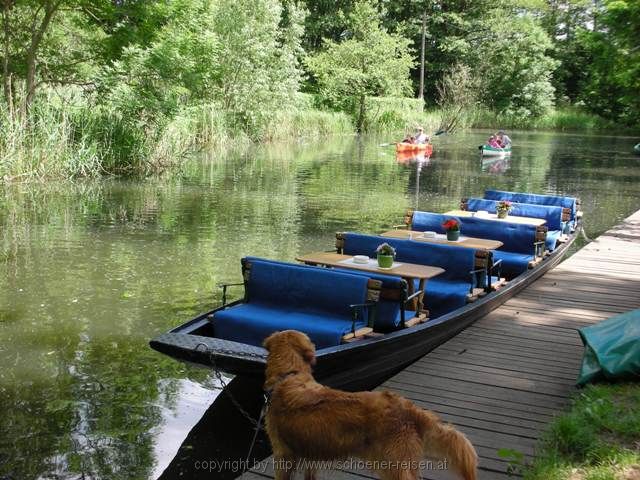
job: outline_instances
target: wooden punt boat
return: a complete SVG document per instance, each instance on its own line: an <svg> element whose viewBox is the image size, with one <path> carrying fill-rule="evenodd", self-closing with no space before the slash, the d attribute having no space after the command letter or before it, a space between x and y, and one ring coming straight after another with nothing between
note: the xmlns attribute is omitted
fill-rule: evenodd
<svg viewBox="0 0 640 480"><path fill-rule="evenodd" d="M415 144L399 142L400 143L396 143L396 152L400 153L403 152L420 152L424 151L427 156L431 155L433 151L433 147L431 143L425 144Z"/></svg>
<svg viewBox="0 0 640 480"><path fill-rule="evenodd" d="M319 381L326 385L349 390L369 389L382 382L457 334L471 324L499 306L536 280L560 262L576 238L579 228L575 229L555 250L530 269L512 279L499 289L479 298L475 301L427 322L374 337L317 350L317 362L313 373ZM210 319L219 309L214 309L153 339L150 343L152 348L181 361L215 369L236 375L234 382L243 378L255 385L261 384L266 363L267 352L263 348L216 338L214 327ZM242 303L238 301L226 307Z"/></svg>
<svg viewBox="0 0 640 480"><path fill-rule="evenodd" d="M498 148L492 147L488 145L482 145L478 147L482 156L502 156L511 155L511 147L503 148Z"/></svg>

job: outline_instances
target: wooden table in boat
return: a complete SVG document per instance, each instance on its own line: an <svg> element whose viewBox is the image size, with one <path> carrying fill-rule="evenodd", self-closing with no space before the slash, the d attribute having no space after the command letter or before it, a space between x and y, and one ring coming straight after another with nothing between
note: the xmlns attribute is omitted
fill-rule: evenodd
<svg viewBox="0 0 640 480"><path fill-rule="evenodd" d="M382 233L380 236L401 239L410 239L422 242L464 247L468 248L490 250L495 250L503 245L501 241L476 238L472 237L462 237L457 241L451 241L441 238L425 238L422 231L400 230L397 229L388 231Z"/></svg>
<svg viewBox="0 0 640 480"><path fill-rule="evenodd" d="M382 269L374 265L349 263L345 262L353 258L353 255L346 255L330 252L315 252L296 257L296 260L306 264L321 265L360 270L378 274L389 275L401 277L408 281L408 294L411 295L415 292L413 279L419 279L419 291L424 292L425 285L427 279L434 277L446 271L438 267L402 262L397 262L399 265L390 269ZM423 305L422 294L414 303L417 312L423 311Z"/></svg>
<svg viewBox="0 0 640 480"><path fill-rule="evenodd" d="M481 216L476 216L478 218L522 224L527 224L537 226L541 226L545 224L546 220L538 218L510 215L505 218L498 218L496 213L487 213ZM445 212L444 215L463 217L473 217L476 212L460 210L450 210L452 211Z"/></svg>

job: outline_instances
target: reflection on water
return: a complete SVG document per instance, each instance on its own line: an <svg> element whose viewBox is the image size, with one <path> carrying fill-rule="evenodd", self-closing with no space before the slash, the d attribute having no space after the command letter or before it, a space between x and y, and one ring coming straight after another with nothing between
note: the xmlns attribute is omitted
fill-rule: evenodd
<svg viewBox="0 0 640 480"><path fill-rule="evenodd" d="M494 157L482 158L481 161L482 171L493 174L501 174L507 171L510 167L510 163L511 157L507 156L505 157Z"/></svg>
<svg viewBox="0 0 640 480"><path fill-rule="evenodd" d="M393 148L378 148L381 139L334 139L317 144L196 158L177 174L140 181L118 180L5 188L0 197L0 477L20 479L49 478L150 479L166 462L176 437L171 432L211 400L214 385L207 371L186 367L147 348L148 339L220 301L215 283L239 279L241 257L248 254L290 260L298 253L331 248L336 230L380 231L400 221L406 207L443 211L457 207L461 196L480 195L485 188L575 194L582 198L589 236L594 237L640 207L640 168L629 147L632 139L548 134L513 134L515 145L508 167L497 174L483 168L476 147L486 136L485 132L435 138L435 153L429 162L397 164Z"/></svg>
<svg viewBox="0 0 640 480"><path fill-rule="evenodd" d="M162 421L155 430L155 442L153 456L157 461L153 469L152 478L157 478L166 468L180 447L187 433L200 419L202 414L213 401L219 391L206 388L199 384L188 380L180 380L179 395L176 402L168 404L162 401L157 402L162 412Z"/></svg>

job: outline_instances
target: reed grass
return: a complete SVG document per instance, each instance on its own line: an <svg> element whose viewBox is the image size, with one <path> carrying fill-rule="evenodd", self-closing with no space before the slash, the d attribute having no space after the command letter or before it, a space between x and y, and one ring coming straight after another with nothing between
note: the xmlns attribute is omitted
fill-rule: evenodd
<svg viewBox="0 0 640 480"><path fill-rule="evenodd" d="M376 110L373 109L365 123L365 132L370 133L397 132L413 133L417 126L422 126L426 132L435 132L440 126L442 120L439 112L435 111L423 112L423 111L403 109L404 110L394 110L390 109Z"/></svg>
<svg viewBox="0 0 640 480"><path fill-rule="evenodd" d="M606 131L627 132L632 130L627 127L621 126L596 115L585 112L577 108L562 108L551 111L541 117L522 117L503 113L499 113L484 109L478 109L467 114L471 117L470 126L476 128L499 128L522 129L552 130L563 131Z"/></svg>
<svg viewBox="0 0 640 480"><path fill-rule="evenodd" d="M324 111L315 109L276 112L270 116L268 121L259 133L261 141L268 142L281 141L293 139L312 139L332 135L354 134L354 126L351 118L343 112Z"/></svg>
<svg viewBox="0 0 640 480"><path fill-rule="evenodd" d="M315 138L336 134L351 134L354 130L350 117L342 112L321 111L310 107L314 100L308 96L302 100L303 109L294 108L264 116L264 122L257 126L257 131L249 132L237 127L237 121L215 104L208 104L183 108L172 118L154 118L145 122L123 116L119 111L103 106L90 105L86 100L71 95L62 101L50 92L38 98L26 121L12 119L6 110L0 110L0 121L4 128L0 132L0 181L9 182L97 176L104 174L148 173L164 170L180 164L189 153L202 148L219 149L240 145L305 138Z"/></svg>
<svg viewBox="0 0 640 480"><path fill-rule="evenodd" d="M164 170L182 163L187 155L197 149L224 149L232 146L251 145L257 142L272 142L319 138L324 136L354 134L354 121L347 113L325 110L319 98L311 94L297 93L289 110L260 114L251 132L243 123L225 112L217 103L183 107L172 118L160 117L144 119L127 117L113 107L92 104L90 99L75 90L57 91L42 89L26 121L12 120L4 107L0 107L0 181L8 182L97 176L108 174L146 173ZM456 128L461 129L472 127L565 130L587 131L606 130L625 131L597 116L572 108L557 110L538 118L522 118L481 109L464 111L457 115ZM368 98L369 110L364 130L369 133L394 132L407 133L420 124L428 132L435 132L449 121L447 112L439 110L423 111L421 101L410 98Z"/></svg>

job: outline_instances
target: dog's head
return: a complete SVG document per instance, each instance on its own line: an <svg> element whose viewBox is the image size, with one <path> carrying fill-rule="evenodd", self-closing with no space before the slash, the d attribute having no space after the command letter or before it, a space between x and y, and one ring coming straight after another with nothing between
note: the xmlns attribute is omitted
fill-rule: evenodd
<svg viewBox="0 0 640 480"><path fill-rule="evenodd" d="M312 366L316 364L315 353L315 347L307 335L301 332L293 330L285 330L287 331L276 332L271 335L264 341L263 345L269 352L268 364L270 359L284 359L284 357L298 356L305 364ZM291 364L295 362L295 359L290 359ZM290 368L296 366L290 364Z"/></svg>

